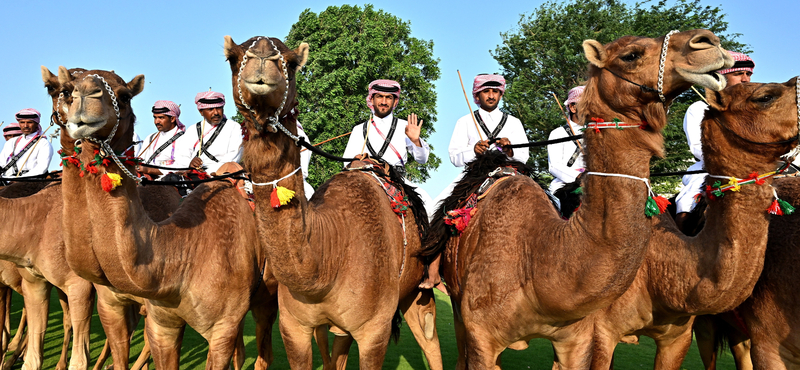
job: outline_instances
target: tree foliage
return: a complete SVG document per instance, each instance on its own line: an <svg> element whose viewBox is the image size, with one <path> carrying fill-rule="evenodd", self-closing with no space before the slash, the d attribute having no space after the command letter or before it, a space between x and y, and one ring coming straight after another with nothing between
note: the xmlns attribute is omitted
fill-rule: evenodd
<svg viewBox="0 0 800 370"><path fill-rule="evenodd" d="M582 42L586 39L594 39L604 44L626 35L660 37L672 30L709 29L721 38L723 47L729 50L748 52L747 45L737 42L738 33L726 33L728 26L723 11L718 7L703 6L699 0L678 0L670 6L666 1L636 3L631 5L615 0L573 0L568 2L547 2L529 15L521 15L517 28L501 34L503 41L492 54L502 68L507 81L503 108L521 119L531 140L546 140L550 131L564 123L564 117L552 94L555 93L563 103L570 88L585 83L587 62L582 53ZM682 120L688 105L699 98L690 90L679 97L672 105L668 125L664 133L667 156L654 162L651 169L655 172L683 170L693 163L682 128ZM547 173L547 150L532 151L530 163L542 173ZM658 191L673 192L680 178L662 178L656 180Z"/></svg>
<svg viewBox="0 0 800 370"><path fill-rule="evenodd" d="M426 41L411 37L410 23L367 4L363 9L357 6L344 5L340 7L332 6L317 14L306 9L292 27L285 43L291 48L296 48L302 41L310 45L309 61L297 76L299 119L313 144L350 132L355 125L368 120L370 113L365 101L368 85L372 80L385 78L398 81L402 87L401 99L395 113L401 119L413 111L424 121L421 136L426 139L434 130L433 124L436 119L436 96L432 83L440 77L438 60L433 57L433 41ZM309 182L316 187L341 170L343 165L314 155L311 160ZM431 152L428 164L420 165L413 161L408 167L408 177L415 181L423 181L428 178L431 170L437 168L441 160ZM343 154L347 141L346 137L322 145L323 150L338 155Z"/></svg>

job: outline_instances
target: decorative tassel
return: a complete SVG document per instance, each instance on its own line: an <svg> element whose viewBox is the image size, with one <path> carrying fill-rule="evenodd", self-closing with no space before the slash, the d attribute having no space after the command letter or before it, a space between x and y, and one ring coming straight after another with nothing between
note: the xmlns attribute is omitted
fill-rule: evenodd
<svg viewBox="0 0 800 370"><path fill-rule="evenodd" d="M735 177L730 177L729 181L727 185L731 186L730 191L736 192L740 191L741 187L741 186L738 181Z"/></svg>
<svg viewBox="0 0 800 370"><path fill-rule="evenodd" d="M784 214L780 206L778 199L775 199L767 210L770 214L776 215L780 216Z"/></svg>
<svg viewBox="0 0 800 370"><path fill-rule="evenodd" d="M660 212L659 214L663 214L671 203L669 200L661 196L656 196L654 199L658 207Z"/></svg>
<svg viewBox="0 0 800 370"><path fill-rule="evenodd" d="M649 195L646 202L645 211L645 215L648 217L652 217L660 214L660 210L658 206L656 201L650 196Z"/></svg>
<svg viewBox="0 0 800 370"><path fill-rule="evenodd" d="M274 186L270 198L271 204L273 208L277 208L283 205L288 204L295 195L296 192L281 186Z"/></svg>
<svg viewBox="0 0 800 370"><path fill-rule="evenodd" d="M117 174L113 173L106 173L101 176L101 186L104 191L109 192L114 189L121 185L121 176Z"/></svg>
<svg viewBox="0 0 800 370"><path fill-rule="evenodd" d="M581 187L577 187L576 189L572 191L572 194L580 195L583 194L583 188Z"/></svg>
<svg viewBox="0 0 800 370"><path fill-rule="evenodd" d="M786 215L790 215L794 213L796 208L792 206L792 205L785 201L781 199L777 199L777 201L783 214Z"/></svg>

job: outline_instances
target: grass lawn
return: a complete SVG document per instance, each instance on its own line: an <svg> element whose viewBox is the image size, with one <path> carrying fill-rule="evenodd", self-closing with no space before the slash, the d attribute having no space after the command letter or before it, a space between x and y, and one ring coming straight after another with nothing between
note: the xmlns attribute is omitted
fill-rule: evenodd
<svg viewBox="0 0 800 370"><path fill-rule="evenodd" d="M548 341L542 339L532 340L530 347L524 351L507 350L501 357L504 369L551 369L553 357L552 349ZM427 365L421 352L408 328L404 325L399 343L389 345L383 369L427 369ZM642 337L639 345L621 344L616 348L615 369L652 369L655 352L654 342L650 338ZM449 299L437 292L438 329L445 369L453 369L457 356L451 309ZM53 295L47 333L44 346L45 352L44 369L54 368L60 354L62 333L61 320L61 310L55 293ZM181 358L181 369L200 369L204 367L207 343L192 329L187 327ZM99 320L95 312L92 322L92 338L91 349L92 361L96 361L105 339ZM255 351L254 325L252 319L248 314L245 332L245 340L248 357L245 363L245 368L249 369L253 367ZM271 369L289 369L278 328L277 323L273 330L275 359ZM703 369L696 347L693 343L682 369ZM15 294L12 309L12 327L16 328L21 313L22 301L21 297ZM135 360L143 343L141 325L134 338L131 360L131 365ZM735 369L731 355L727 352L721 356L722 360L719 369ZM349 369L358 369L357 349L355 344L350 353ZM315 347L314 365L316 369L322 369L321 361ZM21 369L21 363L17 363L13 369Z"/></svg>

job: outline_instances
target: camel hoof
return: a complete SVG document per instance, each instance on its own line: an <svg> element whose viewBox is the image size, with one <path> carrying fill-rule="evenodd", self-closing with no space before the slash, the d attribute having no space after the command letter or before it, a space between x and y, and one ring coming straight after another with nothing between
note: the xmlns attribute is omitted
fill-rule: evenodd
<svg viewBox="0 0 800 370"><path fill-rule="evenodd" d="M429 340L432 340L434 336L435 323L433 314L429 312L425 314L424 321L424 328L423 326L425 338Z"/></svg>

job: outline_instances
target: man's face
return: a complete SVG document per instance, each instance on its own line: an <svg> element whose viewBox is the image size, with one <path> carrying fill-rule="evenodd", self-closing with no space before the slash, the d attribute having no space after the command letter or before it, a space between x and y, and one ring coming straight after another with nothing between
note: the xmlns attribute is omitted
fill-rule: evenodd
<svg viewBox="0 0 800 370"><path fill-rule="evenodd" d="M21 119L23 120L19 120L19 122L20 128L24 135L28 135L38 130L38 122L37 124L34 120L26 119Z"/></svg>
<svg viewBox="0 0 800 370"><path fill-rule="evenodd" d="M724 75L727 81L727 86L732 86L741 83L751 82L751 77L753 73L749 71L735 71L737 72L732 72Z"/></svg>
<svg viewBox="0 0 800 370"><path fill-rule="evenodd" d="M388 93L375 93L372 98L375 115L381 118L388 116L392 111L394 107L395 99L395 95Z"/></svg>
<svg viewBox="0 0 800 370"><path fill-rule="evenodd" d="M222 121L223 113L223 107L216 107L214 108L201 109L200 112L207 122L213 125L217 125Z"/></svg>
<svg viewBox="0 0 800 370"><path fill-rule="evenodd" d="M502 97L502 94L499 89L493 88L488 88L478 92L478 96L480 103L481 108L485 110L490 112L497 108L498 103Z"/></svg>
<svg viewBox="0 0 800 370"><path fill-rule="evenodd" d="M176 123L176 118L165 114L153 114L154 122L157 129L162 132L167 132L171 130L175 127Z"/></svg>

